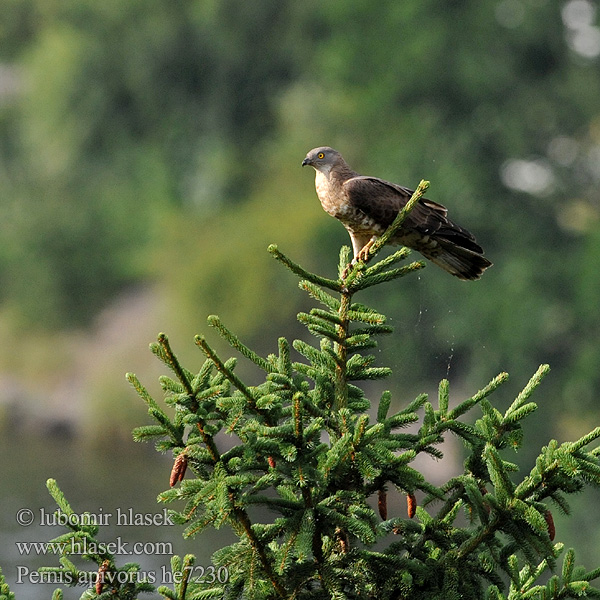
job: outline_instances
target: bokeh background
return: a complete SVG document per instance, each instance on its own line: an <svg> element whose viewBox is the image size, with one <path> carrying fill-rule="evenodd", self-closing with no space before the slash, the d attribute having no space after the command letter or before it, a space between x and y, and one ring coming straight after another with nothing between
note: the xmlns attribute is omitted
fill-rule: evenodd
<svg viewBox="0 0 600 600"><path fill-rule="evenodd" d="M161 512L154 498L167 484L171 461L131 442L131 427L148 422L143 405L125 381L124 372L134 371L154 394L161 395L155 378L164 371L147 346L163 330L191 371L203 362L192 336L206 332L214 345L231 354L206 326L206 316L215 313L246 342L263 353L275 351L277 336L305 336L294 314L310 306L293 279L265 250L271 242L309 269L334 277L340 246L350 241L341 225L323 213L314 194L313 171L299 168L306 151L328 144L340 150L355 169L413 187L423 178L432 180L429 197L449 207L453 218L475 232L494 265L478 283L462 283L432 266L410 278L377 289L361 300L388 314L396 331L380 343L380 364L394 368L393 380L384 382L401 404L423 391L434 394L439 380L448 376L455 402L476 391L502 370L512 378L494 397L499 409L507 406L542 361L553 368L535 398L540 408L526 428L526 447L514 458L527 473L540 447L550 439L574 439L599 424L600 354L600 11L597 0L357 0L349 1L239 0L2 0L0 10L0 525L3 531L0 564L11 582L18 564L57 564L45 557L21 557L14 547L15 539L48 539L59 532L47 527L26 530L15 523L15 512L22 506L53 508L43 483L54 476L79 511L133 506L141 512ZM587 494L573 504L573 519L556 518L559 538L575 545L588 567L600 565L599 495ZM189 542L176 551L197 553L205 563L224 535L214 542ZM239 371L253 383L261 376L242 364ZM180 532L159 532L179 541ZM145 529L130 536L158 535ZM453 462L460 469L460 447Z"/></svg>

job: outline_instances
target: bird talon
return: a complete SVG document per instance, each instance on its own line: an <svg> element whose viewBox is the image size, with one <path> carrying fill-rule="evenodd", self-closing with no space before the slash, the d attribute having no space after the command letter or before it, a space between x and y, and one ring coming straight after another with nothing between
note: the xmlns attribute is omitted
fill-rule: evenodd
<svg viewBox="0 0 600 600"><path fill-rule="evenodd" d="M354 260L355 261L361 261L366 263L369 259L370 258L369 253L370 250L374 243L374 240L372 239L364 245L362 249L359 252Z"/></svg>

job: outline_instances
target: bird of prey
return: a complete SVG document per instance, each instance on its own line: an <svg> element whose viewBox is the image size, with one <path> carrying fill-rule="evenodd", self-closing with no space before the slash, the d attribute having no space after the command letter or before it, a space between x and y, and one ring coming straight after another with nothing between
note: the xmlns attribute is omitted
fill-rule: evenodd
<svg viewBox="0 0 600 600"><path fill-rule="evenodd" d="M354 255L354 261L367 258L370 245L384 232L410 198L413 192L407 188L375 177L361 176L350 168L338 151L325 146L312 149L302 162L302 166L311 165L316 171L315 184L317 195L324 210L341 222L350 234ZM419 252L425 257L449 273L463 280L476 280L492 263L483 256L483 250L470 232L451 221L447 216L447 209L442 205L427 199L421 199L392 238L389 243L403 245Z"/></svg>

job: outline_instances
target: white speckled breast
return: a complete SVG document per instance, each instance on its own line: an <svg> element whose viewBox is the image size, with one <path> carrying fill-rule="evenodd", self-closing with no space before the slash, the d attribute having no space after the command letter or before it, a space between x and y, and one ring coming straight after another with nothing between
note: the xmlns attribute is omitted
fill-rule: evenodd
<svg viewBox="0 0 600 600"><path fill-rule="evenodd" d="M343 192L336 194L332 192L333 185L325 174L317 170L315 180L315 186L317 194L323 208L327 213L341 221L348 230L368 234L381 234L385 228L381 226L374 220L348 202Z"/></svg>
<svg viewBox="0 0 600 600"><path fill-rule="evenodd" d="M318 197L324 210L329 214L337 218L340 218L340 209L339 202L336 202L333 197L330 190L330 185L327 176L320 171L316 169L315 182L315 186Z"/></svg>

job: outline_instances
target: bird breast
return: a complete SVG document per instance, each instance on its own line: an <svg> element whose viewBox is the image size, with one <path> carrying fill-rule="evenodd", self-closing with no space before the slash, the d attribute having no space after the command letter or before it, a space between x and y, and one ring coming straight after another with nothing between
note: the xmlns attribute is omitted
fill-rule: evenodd
<svg viewBox="0 0 600 600"><path fill-rule="evenodd" d="M329 214L342 222L343 225L350 231L370 235L377 234L381 234L386 227L383 227L372 218L368 216L359 209L352 205L339 181L316 169L315 184L317 195L324 210Z"/></svg>
<svg viewBox="0 0 600 600"><path fill-rule="evenodd" d="M315 184L316 192L323 208L327 213L339 219L340 207L339 194L333 194L332 186L327 175L316 169Z"/></svg>

